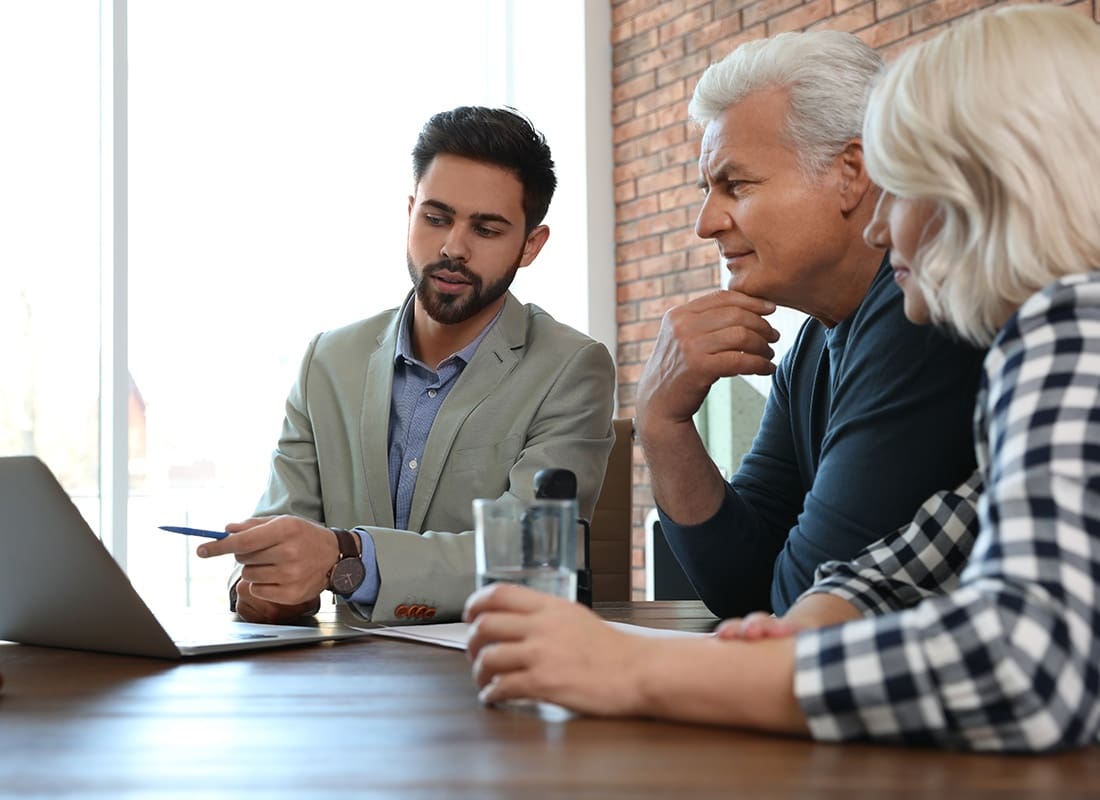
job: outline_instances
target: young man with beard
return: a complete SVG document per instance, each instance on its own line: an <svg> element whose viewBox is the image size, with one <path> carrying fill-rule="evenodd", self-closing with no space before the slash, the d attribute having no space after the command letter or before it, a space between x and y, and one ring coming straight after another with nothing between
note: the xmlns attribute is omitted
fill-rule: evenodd
<svg viewBox="0 0 1100 800"><path fill-rule="evenodd" d="M401 307L314 338L292 389L266 492L251 519L225 526L232 535L197 548L203 558L233 553L240 565L232 580L236 612L248 621L277 622L316 612L322 590L333 590L372 622L456 620L474 585L472 499L508 495L530 499L534 473L546 467L566 468L577 475L580 514L591 516L612 443L614 364L605 346L560 323L533 304L523 305L508 291L517 270L533 262L550 234L543 221L556 185L553 162L544 138L525 118L507 109L463 107L434 115L423 128L413 151L415 194L409 198L407 265L414 287Z"/></svg>

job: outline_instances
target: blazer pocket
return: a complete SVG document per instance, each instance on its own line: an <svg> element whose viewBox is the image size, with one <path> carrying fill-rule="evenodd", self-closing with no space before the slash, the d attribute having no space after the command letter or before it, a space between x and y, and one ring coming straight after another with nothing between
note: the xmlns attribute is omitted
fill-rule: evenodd
<svg viewBox="0 0 1100 800"><path fill-rule="evenodd" d="M504 463L511 465L516 461L524 443L523 437L514 435L492 444L453 450L449 460L449 469L456 471L483 469L487 466Z"/></svg>

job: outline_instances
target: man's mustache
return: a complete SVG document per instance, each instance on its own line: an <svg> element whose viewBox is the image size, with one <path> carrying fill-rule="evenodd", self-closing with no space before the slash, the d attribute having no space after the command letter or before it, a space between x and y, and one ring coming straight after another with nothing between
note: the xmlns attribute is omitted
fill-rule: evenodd
<svg viewBox="0 0 1100 800"><path fill-rule="evenodd" d="M446 271L460 275L470 281L471 284L480 284L480 278L462 263L454 261L450 259L444 259L428 266L424 271L424 276L429 276L441 271Z"/></svg>

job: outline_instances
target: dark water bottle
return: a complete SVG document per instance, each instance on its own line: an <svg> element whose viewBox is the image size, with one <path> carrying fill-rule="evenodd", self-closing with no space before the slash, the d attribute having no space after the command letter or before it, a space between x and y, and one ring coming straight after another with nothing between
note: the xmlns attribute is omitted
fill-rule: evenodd
<svg viewBox="0 0 1100 800"><path fill-rule="evenodd" d="M534 497L539 499L577 500L577 481L574 473L569 470L557 468L548 468L536 472L533 479ZM589 521L578 517L578 532L580 536L580 543L577 549L577 601L589 607L592 605L592 577L589 562Z"/></svg>

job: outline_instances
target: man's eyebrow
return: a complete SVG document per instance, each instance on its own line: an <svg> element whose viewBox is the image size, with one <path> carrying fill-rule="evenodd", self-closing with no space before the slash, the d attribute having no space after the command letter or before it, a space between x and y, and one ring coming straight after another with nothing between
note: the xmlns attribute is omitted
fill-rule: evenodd
<svg viewBox="0 0 1100 800"><path fill-rule="evenodd" d="M705 190L710 183L719 184L728 182L735 179L753 182L760 182L764 180L761 176L743 165L728 159L719 163L709 175L709 181L702 171L697 183L698 187Z"/></svg>
<svg viewBox="0 0 1100 800"><path fill-rule="evenodd" d="M488 212L475 212L469 216L472 220L480 222L494 222L509 226L513 224L510 220L499 214ZM457 211L449 205L440 201L432 199L425 199L422 204L423 205L432 207L445 213L452 216L457 216Z"/></svg>
<svg viewBox="0 0 1100 800"><path fill-rule="evenodd" d="M511 226L512 222L502 215L489 212L480 212L471 215L471 219L481 222L495 222L504 225Z"/></svg>
<svg viewBox="0 0 1100 800"><path fill-rule="evenodd" d="M422 205L430 206L436 209L453 216L456 215L456 210L452 207L438 200L427 199L423 201Z"/></svg>

